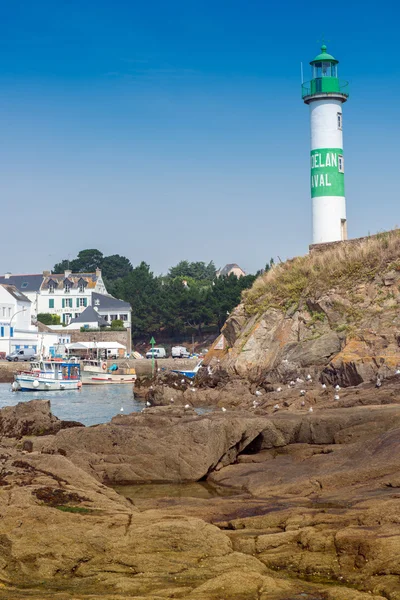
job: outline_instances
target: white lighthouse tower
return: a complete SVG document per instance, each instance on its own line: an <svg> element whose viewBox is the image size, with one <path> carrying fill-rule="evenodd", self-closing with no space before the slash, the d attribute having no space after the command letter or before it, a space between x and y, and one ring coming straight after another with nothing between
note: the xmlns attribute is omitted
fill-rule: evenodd
<svg viewBox="0 0 400 600"><path fill-rule="evenodd" d="M313 226L313 244L323 243L343 240L347 239L347 227L344 182L343 130L342 104L348 99L348 82L339 81L337 68L338 62L333 56L327 53L327 49L324 44L321 48L321 53L310 62L312 69L312 80L302 85L302 97L304 101L310 108L311 134L311 187Z"/></svg>

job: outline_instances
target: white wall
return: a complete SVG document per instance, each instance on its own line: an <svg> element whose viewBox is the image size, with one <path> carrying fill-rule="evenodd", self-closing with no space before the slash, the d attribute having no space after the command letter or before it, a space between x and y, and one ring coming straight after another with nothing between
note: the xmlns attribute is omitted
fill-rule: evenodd
<svg viewBox="0 0 400 600"><path fill-rule="evenodd" d="M36 347L38 343L38 334L37 329L31 323L31 302L20 300L16 298L4 287L0 284L0 352L7 354L15 349L16 346L21 346ZM12 329L13 336L10 336L10 329Z"/></svg>

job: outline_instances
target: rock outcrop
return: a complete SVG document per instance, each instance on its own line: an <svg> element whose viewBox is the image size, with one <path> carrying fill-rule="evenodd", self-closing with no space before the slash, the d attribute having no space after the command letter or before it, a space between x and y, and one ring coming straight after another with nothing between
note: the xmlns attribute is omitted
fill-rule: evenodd
<svg viewBox="0 0 400 600"><path fill-rule="evenodd" d="M252 289L245 292L242 303L231 314L223 330L229 349L221 364L230 374L256 381L287 382L295 377L307 372L327 383L338 383L342 386L353 386L365 381L370 381L378 375L384 377L394 374L400 364L400 319L399 315L400 293L400 234L397 230L384 236L364 240L357 245L337 246L323 253L299 258L277 266L256 281Z"/></svg>

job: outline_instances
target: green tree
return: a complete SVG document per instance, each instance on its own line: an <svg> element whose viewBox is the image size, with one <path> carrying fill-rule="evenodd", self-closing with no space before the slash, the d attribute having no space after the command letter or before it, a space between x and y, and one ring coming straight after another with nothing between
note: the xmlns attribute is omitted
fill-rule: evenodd
<svg viewBox="0 0 400 600"><path fill-rule="evenodd" d="M115 320L111 321L111 329L114 330L122 329L124 328L124 324L122 320L118 319L113 319Z"/></svg>
<svg viewBox="0 0 400 600"><path fill-rule="evenodd" d="M72 266L71 269L75 272L94 272L98 268L102 269L103 257L103 253L96 249L87 249L79 252L77 258L70 262Z"/></svg>
<svg viewBox="0 0 400 600"><path fill-rule="evenodd" d="M115 254L116 255L107 256L103 259L101 268L103 276L109 281L113 281L120 278L126 277L133 269L132 265L128 258Z"/></svg>
<svg viewBox="0 0 400 600"><path fill-rule="evenodd" d="M192 278L199 281L211 281L215 278L216 270L214 262L210 261L207 265L202 261L196 262L188 262L187 259L179 262L176 266L170 268L168 275L169 278L183 277L186 278Z"/></svg>
<svg viewBox="0 0 400 600"><path fill-rule="evenodd" d="M112 287L112 291L113 295L130 303L132 307L132 333L134 337L145 335L159 331L162 326L161 316L162 312L161 299L161 278L156 278L150 270L149 264L142 262L130 272L127 276L116 281Z"/></svg>

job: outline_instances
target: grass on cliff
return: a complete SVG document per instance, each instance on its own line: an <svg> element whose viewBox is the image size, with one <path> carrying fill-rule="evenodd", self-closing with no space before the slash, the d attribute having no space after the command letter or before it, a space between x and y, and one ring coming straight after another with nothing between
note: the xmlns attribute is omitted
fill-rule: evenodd
<svg viewBox="0 0 400 600"><path fill-rule="evenodd" d="M339 245L320 253L314 253L279 264L256 280L251 288L243 292L243 301L247 314L254 314L261 313L269 308L274 307L286 310L293 306L298 306L302 298L317 298L335 287L339 291L347 291L362 283L372 281L376 275L392 270L400 270L400 229L384 233L353 243Z"/></svg>

